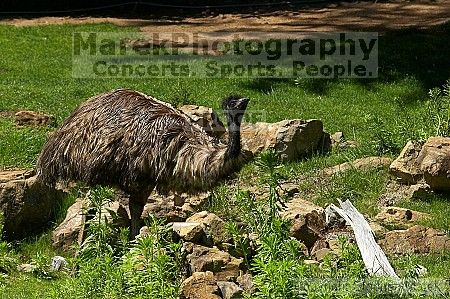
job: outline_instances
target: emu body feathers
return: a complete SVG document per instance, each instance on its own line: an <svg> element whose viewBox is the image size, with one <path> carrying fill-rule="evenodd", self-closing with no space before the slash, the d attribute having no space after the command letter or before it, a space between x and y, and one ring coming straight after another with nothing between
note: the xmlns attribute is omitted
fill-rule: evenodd
<svg viewBox="0 0 450 299"><path fill-rule="evenodd" d="M120 89L92 97L77 108L45 144L38 159L37 169L38 176L45 184L54 185L59 182L82 181L90 185L97 184L115 186L130 194L130 205L136 203L143 207L148 196L154 188L161 192L171 191L194 192L206 189L227 175L238 169L242 161L241 156L232 153L240 152L240 139L239 132L230 132L230 144L226 145L211 137L200 127L192 122L188 116L166 103L159 101L154 98L138 92L124 89ZM248 100L233 98L230 103L239 103L245 111ZM241 117L233 124L240 128ZM231 111L227 111L229 119L232 119ZM132 228L132 235L136 235L136 228ZM140 206L136 211L143 212Z"/></svg>

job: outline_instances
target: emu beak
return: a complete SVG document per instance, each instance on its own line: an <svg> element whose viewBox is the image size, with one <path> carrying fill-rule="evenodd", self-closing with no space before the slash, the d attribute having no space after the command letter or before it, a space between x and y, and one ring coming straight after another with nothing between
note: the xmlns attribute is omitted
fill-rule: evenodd
<svg viewBox="0 0 450 299"><path fill-rule="evenodd" d="M240 107L241 105L245 108L244 109L247 107L248 103L250 100L247 98L242 98L238 100L239 104Z"/></svg>

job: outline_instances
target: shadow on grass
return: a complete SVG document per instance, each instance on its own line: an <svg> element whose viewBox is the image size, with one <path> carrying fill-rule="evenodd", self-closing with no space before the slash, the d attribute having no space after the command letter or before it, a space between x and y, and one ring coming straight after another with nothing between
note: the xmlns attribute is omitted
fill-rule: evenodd
<svg viewBox="0 0 450 299"><path fill-rule="evenodd" d="M379 74L378 78L368 79L348 79L351 83L359 85L363 87L367 90L376 90L376 86L381 83L388 84L399 82L409 77L417 80L420 84L421 93L416 90L412 90L404 96L403 102L406 104L414 102L424 98L427 90L438 86L442 86L450 77L450 57L448 49L450 42L450 22L428 29L407 29L387 32L379 37L379 55L378 59L379 63ZM304 78L297 81L302 88L308 92L319 95L326 95L334 84L338 84L341 79L323 79ZM293 79L276 79L258 78L242 83L243 87L262 92L269 90L278 84L292 84Z"/></svg>

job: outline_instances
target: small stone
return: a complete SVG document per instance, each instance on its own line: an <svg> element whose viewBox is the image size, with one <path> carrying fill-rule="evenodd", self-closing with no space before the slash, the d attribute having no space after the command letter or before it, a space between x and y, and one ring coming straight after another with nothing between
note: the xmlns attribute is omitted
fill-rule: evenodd
<svg viewBox="0 0 450 299"><path fill-rule="evenodd" d="M196 272L186 279L181 285L181 298L190 299L221 299L221 294L215 278L212 272L206 271L208 272Z"/></svg>
<svg viewBox="0 0 450 299"><path fill-rule="evenodd" d="M199 245L193 245L187 257L188 264L189 264L191 273L198 272L211 271L217 279L221 281L234 281L239 274L243 259L232 257L229 253L222 251L215 247L211 248Z"/></svg>
<svg viewBox="0 0 450 299"><path fill-rule="evenodd" d="M51 266L51 270L54 271L59 271L63 269L67 264L67 262L65 258L60 256L54 256L52 259Z"/></svg>
<svg viewBox="0 0 450 299"><path fill-rule="evenodd" d="M36 270L37 266L36 266L32 264L21 264L17 266L17 269L19 272L30 273Z"/></svg>
<svg viewBox="0 0 450 299"><path fill-rule="evenodd" d="M300 192L298 185L293 183L288 182L288 183L281 184L280 188L282 192L282 194L284 194L290 197L291 197L296 194Z"/></svg>
<svg viewBox="0 0 450 299"><path fill-rule="evenodd" d="M229 237L225 228L225 222L221 218L214 214L206 211L202 211L193 215L186 220L187 223L193 222L195 223L199 223L203 224L207 231L209 236L211 236L212 240L215 245L218 245L229 241L230 237Z"/></svg>
<svg viewBox="0 0 450 299"><path fill-rule="evenodd" d="M15 121L16 125L21 126L47 126L45 125L55 126L56 124L56 119L54 116L27 110L23 110L25 111L18 111L15 115Z"/></svg>
<svg viewBox="0 0 450 299"><path fill-rule="evenodd" d="M205 233L203 224L198 222L175 222L173 223L172 224L172 228L176 235L180 237L182 240L191 242L196 243L198 242L203 243L210 243L205 241L208 239L206 233Z"/></svg>
<svg viewBox="0 0 450 299"><path fill-rule="evenodd" d="M242 294L243 292L242 288L237 285L233 282L223 281L218 281L217 284L221 292L223 299L235 299L242 298Z"/></svg>
<svg viewBox="0 0 450 299"><path fill-rule="evenodd" d="M237 277L236 281L241 288L246 292L250 292L249 293L253 292L254 288L253 279L252 275L249 273L244 273L246 274L242 274Z"/></svg>
<svg viewBox="0 0 450 299"><path fill-rule="evenodd" d="M321 261L328 255L332 253L331 249L327 248L323 248L314 252L314 256L315 260L320 261Z"/></svg>
<svg viewBox="0 0 450 299"><path fill-rule="evenodd" d="M304 263L307 265L315 265L319 264L319 262L315 260L306 259L305 261L304 259Z"/></svg>

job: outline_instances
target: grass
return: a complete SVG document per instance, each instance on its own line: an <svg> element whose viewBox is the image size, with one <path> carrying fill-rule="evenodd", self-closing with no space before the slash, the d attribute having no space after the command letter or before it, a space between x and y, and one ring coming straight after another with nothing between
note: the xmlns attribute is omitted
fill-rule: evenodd
<svg viewBox="0 0 450 299"><path fill-rule="evenodd" d="M292 179L301 178L301 188L306 197L321 205L349 199L365 214L372 216L377 213L377 201L389 177L387 169L364 171L354 170L317 183L317 170L365 156L380 154L394 156L410 138L424 138L434 133L435 125L428 115L428 89L442 86L450 76L450 60L445 50L450 41L450 24L426 30L410 30L387 33L380 37L379 55L380 77L368 80L288 79L170 79L170 85L167 79L79 79L71 78L71 33L83 31L105 32L138 31L133 27L118 27L107 24L90 25L55 25L26 27L0 26L0 113L28 109L56 115L58 125L86 98L105 91L122 87L135 89L172 103L194 103L219 109L219 100L229 93L240 93L251 98L249 110L266 110L265 119L260 114L250 120L271 122L293 118L317 118L323 120L326 132L343 131L348 139L356 140L359 146L353 149L337 150L326 156L314 155L303 160L284 164L276 170L282 178ZM276 236L282 245L277 252L266 251L262 244L258 252L259 265L255 267L260 282L258 298L268 298L277 292L289 296L281 286L294 281L285 278L306 275L320 275L320 271L313 274L298 263L298 256L289 251L297 245L287 240L280 230L266 231L269 236ZM0 117L0 169L34 167L37 156L51 128L16 128L11 117ZM67 275L48 280L33 274L20 274L13 271L5 281L0 276L0 298L71 298L75 279ZM129 265L114 258L107 262L98 261L103 267L104 273L96 273L91 264L69 260L96 275L96 279L116 285L134 283L131 288L139 286L150 278L138 276L133 282L122 277L137 275ZM440 194L425 200L400 202L402 206L432 214L432 220L424 224L450 232L448 195ZM450 263L449 252L438 255L400 257L391 259L400 273L407 273L413 264L421 264L428 268L429 277L450 278ZM61 254L50 247L50 231L40 236L15 244L6 251L22 263ZM229 221L243 216L234 194L223 187L216 190L217 200L209 207ZM253 163L244 168L239 175L240 182L256 181L254 177L262 178L268 173ZM345 273L354 278L361 274L357 258L348 258ZM76 281L82 290L94 282L87 276ZM75 194L64 203L57 221L62 219L65 210L74 199ZM307 298L328 298L325 290L320 290ZM343 272L330 264L326 269L330 275ZM160 255L162 266L174 256ZM149 292L165 286L147 286ZM266 220L283 227L275 218ZM174 279L155 275L156 280ZM112 297L121 295L118 288ZM275 240L267 238L266 246ZM284 258L273 258L274 253Z"/></svg>

